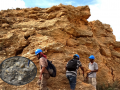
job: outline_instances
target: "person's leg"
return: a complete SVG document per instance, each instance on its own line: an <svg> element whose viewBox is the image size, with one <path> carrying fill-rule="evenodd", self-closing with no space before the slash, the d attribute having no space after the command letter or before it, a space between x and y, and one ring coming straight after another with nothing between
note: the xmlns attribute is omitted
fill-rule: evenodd
<svg viewBox="0 0 120 90"><path fill-rule="evenodd" d="M88 83L92 85L92 78L88 77Z"/></svg>
<svg viewBox="0 0 120 90"><path fill-rule="evenodd" d="M37 83L39 86L41 82L40 78L37 82Z"/></svg>
<svg viewBox="0 0 120 90"><path fill-rule="evenodd" d="M66 76L69 82L69 85L70 83L70 78L69 80L70 75L68 75ZM70 85L70 86L71 86L72 85Z"/></svg>
<svg viewBox="0 0 120 90"><path fill-rule="evenodd" d="M70 86L70 89L71 87L70 75L68 75L66 76L69 82ZM72 90L73 89L71 89L71 90Z"/></svg>
<svg viewBox="0 0 120 90"><path fill-rule="evenodd" d="M69 77L70 81L70 86L72 90L75 90L76 82L76 76L72 76L72 75Z"/></svg>
<svg viewBox="0 0 120 90"><path fill-rule="evenodd" d="M38 90L42 90L43 88L43 74L42 76L40 85L40 89Z"/></svg>
<svg viewBox="0 0 120 90"><path fill-rule="evenodd" d="M43 74L44 79L43 77L44 81L43 79L43 90L48 90L47 85L47 81L50 77L50 75L48 74Z"/></svg>
<svg viewBox="0 0 120 90"><path fill-rule="evenodd" d="M96 90L96 83L97 85L96 78L92 78L92 84L95 88Z"/></svg>
<svg viewBox="0 0 120 90"><path fill-rule="evenodd" d="M50 77L50 75L48 74L43 74L41 82L40 90L48 90L47 85L47 81Z"/></svg>

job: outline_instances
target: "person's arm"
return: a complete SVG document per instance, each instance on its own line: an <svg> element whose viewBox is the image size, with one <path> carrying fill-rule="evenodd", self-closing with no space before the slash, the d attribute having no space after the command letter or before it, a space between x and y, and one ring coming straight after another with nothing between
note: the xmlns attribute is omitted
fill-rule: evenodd
<svg viewBox="0 0 120 90"><path fill-rule="evenodd" d="M83 78L84 76L84 68L82 66L80 67L83 72Z"/></svg>
<svg viewBox="0 0 120 90"><path fill-rule="evenodd" d="M81 62L79 60L78 64L81 69L83 72L83 78L84 76L84 68L82 66Z"/></svg>
<svg viewBox="0 0 120 90"><path fill-rule="evenodd" d="M67 66L68 62L65 67L65 70L67 70Z"/></svg>
<svg viewBox="0 0 120 90"><path fill-rule="evenodd" d="M91 72L98 72L98 68L97 70L91 70Z"/></svg>
<svg viewBox="0 0 120 90"><path fill-rule="evenodd" d="M45 67L42 67L42 70L41 70L39 79L41 80L42 76L43 71L44 73Z"/></svg>
<svg viewBox="0 0 120 90"><path fill-rule="evenodd" d="M40 69L40 77L39 77L41 81L41 79L42 75L45 70L45 63L42 57L40 60L40 66L42 66L42 69Z"/></svg>
<svg viewBox="0 0 120 90"><path fill-rule="evenodd" d="M91 71L91 69L88 73L87 71L86 80L88 80L88 75ZM89 64L88 67L89 69Z"/></svg>
<svg viewBox="0 0 120 90"><path fill-rule="evenodd" d="M40 61L39 59L39 64L40 68L39 72L41 72L41 66Z"/></svg>
<svg viewBox="0 0 120 90"><path fill-rule="evenodd" d="M43 72L44 72L45 68L46 67L42 67L42 69L40 73L41 76Z"/></svg>

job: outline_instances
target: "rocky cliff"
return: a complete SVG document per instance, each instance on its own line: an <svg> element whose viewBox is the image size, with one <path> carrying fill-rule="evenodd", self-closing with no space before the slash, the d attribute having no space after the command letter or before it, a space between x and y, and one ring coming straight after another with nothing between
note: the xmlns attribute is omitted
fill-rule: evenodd
<svg viewBox="0 0 120 90"><path fill-rule="evenodd" d="M96 57L95 62L97 62L99 67L99 71L97 74L97 82L100 83L113 83L116 79L119 80L120 78L120 46L120 42L116 42L115 36L112 34L113 31L109 24L104 24L98 20L90 22L86 20L91 16L89 7L87 6L80 6L76 7L69 5L65 5L59 4L61 5L50 7L52 8L44 8L46 9L36 7L34 8L19 9L13 10L8 10L0 11L0 63L4 60L9 57L16 56L21 56L26 57L32 60L36 65L39 72L39 67L39 63L34 53L37 48L39 48L43 50L49 60L53 61L53 64L56 66L57 70L57 77L55 78L50 78L49 83L48 85L51 90L69 90L70 87L65 75L65 70L64 68L67 62L71 59L74 54L79 54L81 58L80 59L85 70L87 70L89 61L88 57L92 54ZM0 81L0 88L6 90L16 90L16 88L18 88L17 90L38 90L39 87L36 84L36 82L39 78L39 73L38 71L36 78L33 81L28 84L21 86L15 86L9 85L1 80ZM90 85L83 82L82 71L80 71L82 75L78 75L76 90L94 90L94 88Z"/></svg>

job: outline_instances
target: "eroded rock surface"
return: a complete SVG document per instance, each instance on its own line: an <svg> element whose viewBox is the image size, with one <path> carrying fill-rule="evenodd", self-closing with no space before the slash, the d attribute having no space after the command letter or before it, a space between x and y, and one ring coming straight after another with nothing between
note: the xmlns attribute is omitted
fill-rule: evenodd
<svg viewBox="0 0 120 90"><path fill-rule="evenodd" d="M51 60L56 67L57 71L57 77L53 78L50 78L48 82L48 87L52 90L69 90L69 83L65 75L65 71L64 68L66 65L67 61L71 59L74 54L79 54L81 58L80 59L81 62L86 72L87 68L88 70L88 65L89 61L88 57L92 54L96 57L95 62L97 62L99 67L99 71L97 74L97 80L98 84L103 83L113 83L116 79L120 81L120 45L118 41L117 43L114 34L113 36L113 31L109 24L104 24L98 20L93 21L88 23L87 19L91 16L89 7L87 6L80 6L76 7L69 5L65 5L59 4L61 5L50 7L52 8L29 8L17 10L12 10L0 11L1 15L0 22L0 62L1 62L7 58L15 55L22 56L26 57L33 61L37 67L38 72L40 68L39 63L34 53L37 48L38 48L42 49L47 56L48 59ZM77 79L77 83L76 90L94 90L92 86L82 82L84 80L82 76L83 75L78 75ZM36 84L36 83L39 78L39 71L36 78L33 81L28 84L23 86L24 87L17 87L18 89L23 90L21 89L32 90L38 90L39 88ZM11 86L7 84L2 81L0 81L1 86L0 87L7 90L16 90L16 87L11 87Z"/></svg>

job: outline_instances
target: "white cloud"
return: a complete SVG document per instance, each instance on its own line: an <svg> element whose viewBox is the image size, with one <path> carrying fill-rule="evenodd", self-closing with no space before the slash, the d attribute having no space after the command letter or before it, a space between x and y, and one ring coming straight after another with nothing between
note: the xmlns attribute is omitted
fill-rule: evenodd
<svg viewBox="0 0 120 90"><path fill-rule="evenodd" d="M0 10L13 9L18 8L16 7L21 8L25 8L25 2L22 0L0 0Z"/></svg>
<svg viewBox="0 0 120 90"><path fill-rule="evenodd" d="M91 16L88 20L88 21L99 20L103 23L109 24L113 30L113 34L116 36L116 40L119 41L120 41L120 23L119 25L120 21L120 0L97 0L98 3L94 5L89 5L91 14Z"/></svg>

